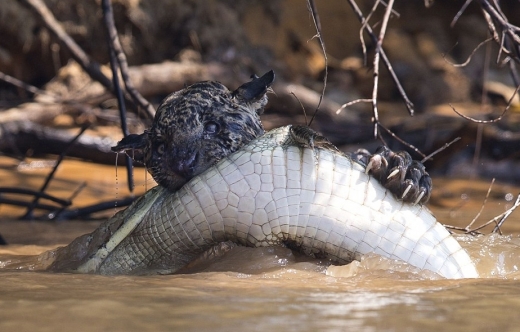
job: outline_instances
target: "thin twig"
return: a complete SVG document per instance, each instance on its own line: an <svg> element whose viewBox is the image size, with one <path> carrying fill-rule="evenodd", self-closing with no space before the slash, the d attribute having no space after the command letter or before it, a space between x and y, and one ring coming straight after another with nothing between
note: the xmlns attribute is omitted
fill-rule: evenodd
<svg viewBox="0 0 520 332"><path fill-rule="evenodd" d="M431 159L432 157L442 151L443 151L449 147L449 146L458 141L462 138L460 137L456 137L456 138L449 142L444 144L444 145L436 150L430 154L424 157L421 161L421 163L425 163L426 161Z"/></svg>
<svg viewBox="0 0 520 332"><path fill-rule="evenodd" d="M502 232L499 226L499 219L503 218L505 216L510 214L519 206L515 204L511 209L509 209L505 212L495 217L479 226L474 229L466 231L469 234L478 234L478 230L479 231L484 228L491 224L495 223L495 229L491 232L496 232L494 231L496 228L501 236Z"/></svg>
<svg viewBox="0 0 520 332"><path fill-rule="evenodd" d="M510 24L504 14L500 9L499 4L491 5L488 0L478 0L482 9L490 31L494 39L499 44L501 52L502 51L513 58L516 62L520 62L520 37L517 33L520 29L514 25ZM497 26L500 27L500 33L497 31ZM499 34L503 37L498 38ZM512 43L507 42L509 39Z"/></svg>
<svg viewBox="0 0 520 332"><path fill-rule="evenodd" d="M361 102L370 103L372 102L372 99L359 99L343 104L336 112L336 114L338 114L344 109L350 106Z"/></svg>
<svg viewBox="0 0 520 332"><path fill-rule="evenodd" d="M386 146L390 146L389 145L381 134L381 132L379 132L378 138L382 143L382 145ZM389 132L391 136L398 140L401 140L399 141L404 143L402 144L408 144L396 136L394 133L387 129L387 132Z"/></svg>
<svg viewBox="0 0 520 332"><path fill-rule="evenodd" d="M119 81L118 75L119 67L115 55L115 53L111 46L109 46L110 50L110 62L111 70L113 74L113 81L115 92L116 97L118 104L119 113L122 133L123 133L124 137L128 136L129 134L127 123L126 106L123 97L123 93Z"/></svg>
<svg viewBox="0 0 520 332"><path fill-rule="evenodd" d="M390 74L405 104L407 108L410 115L414 115L414 105L410 100L407 95L388 58L384 49L381 49L380 55L382 60ZM349 3L360 22L364 22L364 18L363 14L359 8L354 0L348 0ZM372 39L373 43L377 43L377 37L368 23L365 28L365 30Z"/></svg>
<svg viewBox="0 0 520 332"><path fill-rule="evenodd" d="M325 45L321 33L321 25L318 13L315 5L314 0L307 0L308 6L312 16L314 25L316 30L316 36L318 40L323 53L324 59L324 70L323 87L322 92L320 95L319 101L314 113L308 125L310 127L321 105L325 93L328 77L328 60Z"/></svg>
<svg viewBox="0 0 520 332"><path fill-rule="evenodd" d="M27 189L20 188L4 187L0 187L0 194L7 194L28 195L49 200L58 204L65 207L71 205L71 200L64 200L59 198L40 191L38 191Z"/></svg>
<svg viewBox="0 0 520 332"><path fill-rule="evenodd" d="M502 56L502 52L504 51L504 47L506 38L506 34L503 32L502 32L499 45L500 45L498 54L497 55L496 63L501 63L502 61L500 60ZM505 61L507 60L507 56L504 60Z"/></svg>
<svg viewBox="0 0 520 332"><path fill-rule="evenodd" d="M299 98L297 97L295 93L291 91L290 94L293 95L293 96L299 103L302 109L304 115L305 123L306 124L308 123L307 118L306 110L303 104Z"/></svg>
<svg viewBox="0 0 520 332"><path fill-rule="evenodd" d="M480 230L486 227L491 224L495 224L492 234L498 232L501 236L502 234L501 228L506 220L511 214L513 212L520 206L520 196L519 194L513 206L504 212L498 215L477 227L473 229L469 228L471 224L465 227L460 227L449 225L444 224L443 226L449 229L460 231L472 235L478 235L482 234Z"/></svg>
<svg viewBox="0 0 520 332"><path fill-rule="evenodd" d="M495 178L493 178L488 188L488 190L483 202L479 211L473 219L465 228L466 231L470 231L472 226L480 216L489 197L493 185L495 181Z"/></svg>
<svg viewBox="0 0 520 332"><path fill-rule="evenodd" d="M0 72L0 80L4 81L17 87L25 90L31 93L38 95L46 95L54 98L56 97L52 94L44 90L42 90L32 85L26 83L2 72Z"/></svg>
<svg viewBox="0 0 520 332"><path fill-rule="evenodd" d="M450 61L446 58L446 54L442 54L442 56L444 60L445 61L451 65L455 67L463 67L467 66L470 62L472 58L479 48L485 44L493 40L494 39L490 37L477 45L470 54L465 62L458 64L454 63ZM456 43L452 49L458 44Z"/></svg>
<svg viewBox="0 0 520 332"><path fill-rule="evenodd" d="M516 200L513 206L502 214L501 219L497 224L493 230L492 232L494 233L498 231L501 233L500 228L512 212L519 206L520 206L520 195L518 195Z"/></svg>
<svg viewBox="0 0 520 332"><path fill-rule="evenodd" d="M481 120L477 119L464 115L456 110L451 103L448 104L456 114L457 114L463 118L476 123L486 124L489 123L494 123L500 121L509 109L515 96L518 92L520 89L520 84L515 90L513 94L510 98L506 106L501 114L496 118L489 120Z"/></svg>
<svg viewBox="0 0 520 332"><path fill-rule="evenodd" d="M88 128L88 126L83 126L80 131L68 144L59 156L52 171L48 174L42 186L39 191L43 193L46 189L64 158L66 154L70 147L74 145L74 144L79 138ZM33 211L35 206L37 205L40 198L39 196L36 196L27 210L25 214L21 219L31 219L33 215Z"/></svg>
<svg viewBox="0 0 520 332"><path fill-rule="evenodd" d="M405 141L399 137L389 129L384 126L380 123L378 123L379 127L380 127L386 131L391 136L402 144L406 146L410 149L414 151L422 157L424 158L427 156L426 155L413 145ZM379 136L380 138L382 137L380 136Z"/></svg>
<svg viewBox="0 0 520 332"><path fill-rule="evenodd" d="M66 220L84 218L92 219L91 214L115 208L114 206L122 207L130 205L138 197L132 196L116 200L102 202L79 208L64 209L54 205L38 203L34 205L30 202L25 201L5 198L0 195L0 204L4 204L21 207L28 207L33 206L34 209L43 210L49 212L42 217L37 217L34 219L53 220ZM40 194L36 192L31 194L31 196ZM53 211L60 210L59 214Z"/></svg>
<svg viewBox="0 0 520 332"><path fill-rule="evenodd" d="M478 231L465 231L467 230L463 227L446 224L443 224L443 228L444 227L449 230L453 230L462 232L466 234L475 236L480 235L482 235L482 233Z"/></svg>
<svg viewBox="0 0 520 332"><path fill-rule="evenodd" d="M75 199L80 192L87 186L87 183L86 182L82 182L78 188L71 194L68 200L71 202ZM63 207L58 210L54 212L50 213L49 212L48 218L51 219L59 220L60 218L61 213L66 210L66 207Z"/></svg>
<svg viewBox="0 0 520 332"><path fill-rule="evenodd" d="M459 11L457 13L452 21L450 25L451 28L453 28L460 17L469 5L473 0L466 0L466 1Z"/></svg>
<svg viewBox="0 0 520 332"><path fill-rule="evenodd" d="M361 23L361 27L359 30L360 39L362 47L363 55L363 62L364 66L367 66L367 55L366 44L363 36L363 32L367 29L368 23L370 19L375 12L380 1L375 1L374 4L366 17L362 19Z"/></svg>
<svg viewBox="0 0 520 332"><path fill-rule="evenodd" d="M388 24L394 1L395 0L389 0L383 19L381 26L379 36L376 45L375 53L373 63L374 70L373 77L372 104L373 110L374 134L374 138L378 137L377 131L379 122L378 105L378 96L379 74L379 68L380 56L382 48L382 45Z"/></svg>
<svg viewBox="0 0 520 332"><path fill-rule="evenodd" d="M122 70L121 62L116 59L116 44L118 44L120 52L122 53L121 46L117 37L117 33L113 19L113 14L110 0L102 0L103 17L108 31L108 41L110 56L110 64L112 72L112 77L115 94L117 98L121 126L124 137L128 137L129 133L127 126L126 112L126 108L123 96L123 93L120 86L118 73L120 68ZM133 192L134 185L133 176L133 169L132 171L133 162L131 158L125 153L125 157L127 172L127 182L129 191ZM124 62L126 64L126 59L123 52Z"/></svg>

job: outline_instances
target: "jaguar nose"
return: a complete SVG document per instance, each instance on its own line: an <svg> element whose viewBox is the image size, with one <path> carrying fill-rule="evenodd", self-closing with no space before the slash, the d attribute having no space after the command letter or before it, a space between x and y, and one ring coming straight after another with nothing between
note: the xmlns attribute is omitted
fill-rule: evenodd
<svg viewBox="0 0 520 332"><path fill-rule="evenodd" d="M171 164L172 171L186 178L190 178L193 174L197 161L197 157L198 155L196 151L186 151L186 153L173 160Z"/></svg>

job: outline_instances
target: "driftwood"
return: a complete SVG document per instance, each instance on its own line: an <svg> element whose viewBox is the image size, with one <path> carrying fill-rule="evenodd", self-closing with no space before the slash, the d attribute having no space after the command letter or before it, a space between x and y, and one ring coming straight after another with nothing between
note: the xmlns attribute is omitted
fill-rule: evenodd
<svg viewBox="0 0 520 332"><path fill-rule="evenodd" d="M425 153L429 153L454 137L461 136L463 140L454 145L442 155L435 157L432 165L437 166L446 165L447 160L473 142L476 134L476 126L459 117L432 113L421 114L409 119L404 112L390 112L390 118L383 112L382 117L392 130ZM215 63L203 64L187 61L138 66L129 68L130 77L138 91L145 96L168 94L181 88L187 84L203 80L219 80L232 89L239 85L241 77L228 75L232 70L224 65ZM67 100L67 96L76 97L80 94L83 103L90 100L98 104L110 97L96 82L84 82L80 92L67 91L62 81L71 82L72 69L69 74L64 74L48 85L48 93L57 92L56 102L62 99L65 103L26 103L0 113L0 124L25 121L30 121L34 124L25 128L37 128L37 124L50 123L57 115L72 112L77 114L89 109L93 106ZM334 144L341 145L370 141L372 137L370 114L365 109L351 107L336 114L341 105L325 97L322 102L313 127L331 139ZM274 93L269 95L270 102L263 118L264 125L269 129L289 123L298 123L303 124L310 119L321 96L316 92L299 84L292 84L278 81L273 87ZM502 151L501 158L514 155L514 147L518 140L515 135L496 124L485 125L483 141L486 145ZM94 161L112 163L115 157L106 154L109 143L99 147L99 156L94 155L95 145L89 143L91 151L85 158ZM8 130L10 136L21 143L14 144L23 151L30 145L16 138L17 133L25 130ZM6 151L7 145L0 143L0 151ZM402 149L400 145L392 143L391 148ZM57 149L52 152L47 147L43 153L56 153ZM50 98L46 95L39 100L47 100ZM63 136L62 147L68 136ZM22 128L17 124L11 128ZM305 120L304 109L308 114ZM78 152L75 157L82 157ZM99 141L108 142L106 138ZM118 120L113 116L113 122ZM52 144L40 144L46 146Z"/></svg>
<svg viewBox="0 0 520 332"><path fill-rule="evenodd" d="M13 121L6 123L0 123L0 151L4 153L24 156L27 151L31 150L39 155L48 154L59 155L75 135L68 130L46 127L34 122L24 121ZM116 155L109 149L117 143L117 142L108 137L102 137L84 134L75 142L74 147L69 150L67 154L68 156L105 164L115 164L116 160ZM122 164L124 161L123 155L119 155L118 164Z"/></svg>
<svg viewBox="0 0 520 332"><path fill-rule="evenodd" d="M0 113L0 124L6 124L12 122L20 121L43 122L51 121L53 119L57 116L63 113L63 106L59 104L46 104L48 105L37 103L26 103L17 107L6 110Z"/></svg>
<svg viewBox="0 0 520 332"><path fill-rule="evenodd" d="M217 80L230 87L239 86L240 78L231 74L233 71L227 66L216 63L211 63L203 64L191 62L164 62L159 64L144 65L136 67L129 67L129 76L137 90L143 95L148 97L159 95L165 95L181 89L186 85L205 80Z"/></svg>

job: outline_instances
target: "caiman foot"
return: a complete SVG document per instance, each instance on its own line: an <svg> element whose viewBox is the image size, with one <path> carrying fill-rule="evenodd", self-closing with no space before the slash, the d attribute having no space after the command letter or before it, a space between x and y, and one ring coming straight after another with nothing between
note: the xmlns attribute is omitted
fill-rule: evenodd
<svg viewBox="0 0 520 332"><path fill-rule="evenodd" d="M373 155L362 149L351 154L351 158L357 161L361 164L366 167L365 172L376 178L381 184L395 195L399 199L413 204L426 203L430 198L432 187L432 181L424 166L421 162L413 160L411 156L405 151L395 152L384 146L380 146Z"/></svg>
<svg viewBox="0 0 520 332"><path fill-rule="evenodd" d="M314 150L314 148L320 148L329 149L335 151L339 151L328 139L307 126L297 125L293 125L290 129L290 133L293 140L298 144L305 147L308 147Z"/></svg>

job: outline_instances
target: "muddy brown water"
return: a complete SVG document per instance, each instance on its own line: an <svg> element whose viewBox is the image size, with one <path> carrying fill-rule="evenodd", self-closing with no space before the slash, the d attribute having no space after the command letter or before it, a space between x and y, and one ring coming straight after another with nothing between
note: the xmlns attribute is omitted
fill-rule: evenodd
<svg viewBox="0 0 520 332"><path fill-rule="evenodd" d="M504 235L489 235L477 237L458 235L458 239L476 261L481 278L464 280L445 280L427 271L418 270L403 263L372 255L365 255L361 261L343 267L328 267L327 263L299 256L284 248L250 248L236 247L221 258L202 263L189 274L162 276L108 276L49 273L41 270L45 260L37 256L94 229L99 223L79 221L55 223L23 222L13 220L24 211L0 206L0 232L10 244L0 247L0 331L135 331L139 330L166 331L176 330L189 331L346 331L520 331L520 211L513 212L503 228ZM116 180L114 168L68 161L59 172L51 190L65 198L82 180L89 183L86 190L77 197L77 205L89 204L100 199L126 196L122 179L125 175L121 170ZM486 182L435 179L436 193L431 208L442 223L464 226L478 213L488 186ZM0 179L3 186L22 185L37 189L48 169L38 165L19 167L12 161L0 158ZM477 225L511 206L510 194L517 195L518 188L506 185L495 185ZM151 186L150 180L138 175L138 192Z"/></svg>

